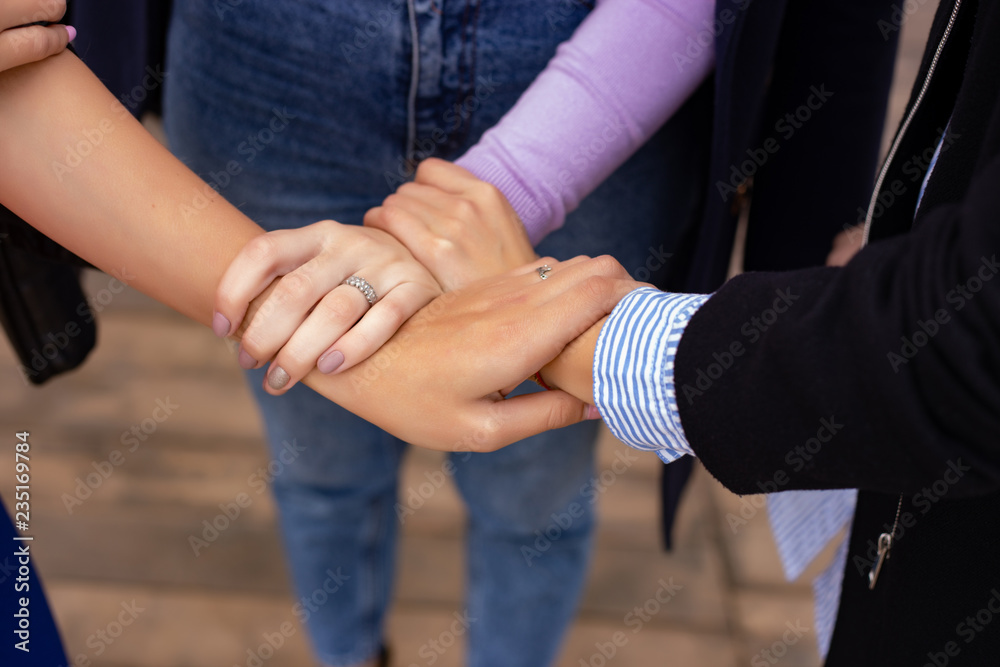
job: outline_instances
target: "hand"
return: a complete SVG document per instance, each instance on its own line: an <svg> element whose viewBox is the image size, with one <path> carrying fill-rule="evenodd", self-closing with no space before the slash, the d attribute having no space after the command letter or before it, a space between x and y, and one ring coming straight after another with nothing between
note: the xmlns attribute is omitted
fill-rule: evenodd
<svg viewBox="0 0 1000 667"><path fill-rule="evenodd" d="M62 25L41 26L28 24L45 21L52 22L60 20L66 12L66 0L4 0L0 5L0 71L37 61L63 51L75 35L75 30Z"/></svg>
<svg viewBox="0 0 1000 667"><path fill-rule="evenodd" d="M397 238L428 269L447 292L479 279L496 275L537 259L522 223L503 195L493 186L477 178L463 168L442 160L431 158L420 163L413 183L404 184L380 206L369 210L364 219L364 225L385 231Z"/></svg>
<svg viewBox="0 0 1000 667"><path fill-rule="evenodd" d="M861 248L864 234L864 229L863 225L858 225L844 230L837 234L833 240L832 249L827 258L826 262L827 266L845 266Z"/></svg>
<svg viewBox="0 0 1000 667"><path fill-rule="evenodd" d="M231 335L239 329L250 301L263 292L275 277L284 276L255 313L242 334L239 364L246 369L259 367L267 360L275 357L264 383L266 391L279 396L316 366L324 373L345 370L367 358L387 341L404 321L442 292L436 281L401 244L384 232L326 220L300 229L276 231L253 238L240 252L224 274L217 289L213 327L219 336ZM372 306L358 287L341 284L350 276L359 276L370 282L379 300Z"/></svg>
<svg viewBox="0 0 1000 667"><path fill-rule="evenodd" d="M624 268L609 256L595 259L579 258L560 263L550 258L538 260L493 279L483 280L437 298L403 325L393 338L375 355L338 378L352 383L355 394L341 401L353 412L414 445L456 451L491 451L534 434L599 416L595 408L562 391L539 392L507 399L503 396L559 354L566 346L612 310L635 285ZM553 269L541 281L536 266L547 263Z"/></svg>

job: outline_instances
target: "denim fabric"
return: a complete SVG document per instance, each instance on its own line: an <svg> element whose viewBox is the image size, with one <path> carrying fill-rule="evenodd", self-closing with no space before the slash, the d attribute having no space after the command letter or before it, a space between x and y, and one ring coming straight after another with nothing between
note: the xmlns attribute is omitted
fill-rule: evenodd
<svg viewBox="0 0 1000 667"><path fill-rule="evenodd" d="M267 229L298 227L326 217L354 224L411 174L413 162L431 155L454 160L503 115L590 10L575 0L423 0L275 2L271 0L177 0L169 39L164 118L172 150L229 200ZM320 660L331 665L350 665L373 656L383 640L383 623L391 594L397 533L412 505L410 489L397 489L399 464L407 446L300 385L279 399L262 392L262 371L248 373L275 456L288 441L305 448L273 483L297 597L309 599L326 584L325 602L298 608ZM534 437L493 454L452 454L441 475L453 478L468 506L467 596L468 665L538 666L552 663L576 608L586 573L594 518L593 453L596 421ZM684 227L676 212L689 210L694 176L688 165L686 134L667 128L609 180L538 251L565 259L578 254L611 253L643 280L653 280ZM415 656L397 656L400 664L432 664L439 651L428 644ZM199 215L196 195L179 215ZM673 211L677 224L663 225Z"/></svg>

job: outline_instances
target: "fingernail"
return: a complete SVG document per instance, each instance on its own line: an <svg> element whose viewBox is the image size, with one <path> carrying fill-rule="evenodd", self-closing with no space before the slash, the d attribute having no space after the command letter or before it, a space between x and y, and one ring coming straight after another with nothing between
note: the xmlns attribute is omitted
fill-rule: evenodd
<svg viewBox="0 0 1000 667"><path fill-rule="evenodd" d="M585 414L585 420L592 420L601 419L602 417L598 408L594 405L588 405Z"/></svg>
<svg viewBox="0 0 1000 667"><path fill-rule="evenodd" d="M329 351L319 358L317 365L318 370L322 373L327 374L331 373L341 366L345 359L343 353L339 351L333 350L334 351Z"/></svg>
<svg viewBox="0 0 1000 667"><path fill-rule="evenodd" d="M279 366L272 366L271 370L268 372L267 381L270 387L275 390L281 390L287 385L290 380L290 376L284 369Z"/></svg>
<svg viewBox="0 0 1000 667"><path fill-rule="evenodd" d="M241 347L238 357L238 362L242 369L249 370L255 368L258 362Z"/></svg>
<svg viewBox="0 0 1000 667"><path fill-rule="evenodd" d="M219 337L226 337L229 333L231 327L231 323L225 316L218 312L214 312L212 327L215 334Z"/></svg>
<svg viewBox="0 0 1000 667"><path fill-rule="evenodd" d="M69 37L68 41L73 42L77 35L77 30L73 26L67 25L65 27Z"/></svg>

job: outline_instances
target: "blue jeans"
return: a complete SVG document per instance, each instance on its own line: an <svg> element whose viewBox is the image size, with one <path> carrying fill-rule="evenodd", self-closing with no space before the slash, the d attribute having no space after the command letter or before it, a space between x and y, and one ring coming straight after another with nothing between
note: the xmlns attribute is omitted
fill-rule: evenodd
<svg viewBox="0 0 1000 667"><path fill-rule="evenodd" d="M209 183L266 229L290 228L329 218L354 225L410 174L413 161L431 155L454 160L501 118L589 10L576 0L414 0L278 2L271 0L180 0L175 3L169 46L165 117L171 148ZM262 392L260 370L248 378L264 417L273 456L286 459L273 484L297 597L296 615L307 623L317 657L328 665L350 665L374 656L383 640L383 623L391 593L397 529L419 508L421 492L452 477L469 508L467 594L469 666L540 666L552 663L578 603L587 568L594 519L593 456L595 421L540 435L492 454L453 454L426 487L397 490L399 466L407 445L299 385L279 399ZM686 210L695 188L683 149L685 133L661 133L585 202L538 250L558 258L609 252L645 280L675 244L683 224L665 224L672 212ZM430 664L432 653L399 657L402 663ZM419 62L415 69L413 35L418 38Z"/></svg>

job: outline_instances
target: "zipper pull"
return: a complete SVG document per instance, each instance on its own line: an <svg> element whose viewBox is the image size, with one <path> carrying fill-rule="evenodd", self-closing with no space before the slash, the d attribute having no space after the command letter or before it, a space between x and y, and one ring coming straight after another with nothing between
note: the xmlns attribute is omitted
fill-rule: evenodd
<svg viewBox="0 0 1000 667"><path fill-rule="evenodd" d="M885 560L889 558L892 544L892 533L883 533L879 536L878 547L878 554L877 559L872 569L868 574L869 584L869 589L873 590L875 586L882 567Z"/></svg>

